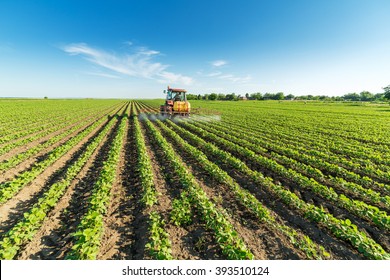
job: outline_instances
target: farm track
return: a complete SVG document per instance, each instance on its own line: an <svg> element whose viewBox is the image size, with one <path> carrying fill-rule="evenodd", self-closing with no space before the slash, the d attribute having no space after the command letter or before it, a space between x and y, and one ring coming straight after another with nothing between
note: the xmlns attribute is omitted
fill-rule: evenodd
<svg viewBox="0 0 390 280"><path fill-rule="evenodd" d="M282 136L285 130L275 132L275 143L272 142L272 126L263 129L249 122L250 130L231 119L221 119L195 116L189 119L171 121L160 117L156 101L132 101L126 103L114 102L108 106L98 105L105 109L93 116L94 108L90 103L90 111L76 121L71 122L21 147L17 147L0 157L0 161L38 146L58 135L62 137L4 173L4 182L15 181L26 171L32 170L37 162L45 162L51 153L81 133L107 114L112 115L92 129L35 177L0 206L0 257L5 258L28 259L174 259L370 259L390 259L390 243L388 218L389 208L384 177L387 167L380 164L387 160L373 150L378 140L367 136L359 140L354 127L347 128L339 135L329 131L335 124L327 123L326 114L318 119L329 125L298 136L303 139L308 135L319 135L319 138L329 137L337 143L350 140L363 145L361 150L372 151L366 156L354 150L354 144L348 144L343 150L327 150L328 155L324 169L290 151L306 145L318 145L314 138L307 142L292 139L294 131L300 131L299 126L294 125L291 134ZM56 201L47 208L41 221L35 225L30 237L21 235L21 245L13 236L22 222L27 224L31 209L37 208L53 187L62 182L69 181ZM349 171L341 181L332 180L332 165L344 156L346 161L338 167ZM277 127L282 128L291 112L272 111L270 117L285 113ZM9 239L16 244L17 251L4 251ZM75 173L67 174L78 162L82 163ZM371 157L376 160L371 167L364 167ZM93 233L92 242L79 236L89 236L88 230ZM369 123L371 116L361 114L364 123ZM95 196L101 191L103 205ZM343 184L347 184L357 189L343 189ZM326 188L335 195L326 197ZM370 178L360 176L372 171ZM113 108L121 116L112 116ZM35 132L22 137L30 138ZM380 216L385 220L373 220ZM305 107L301 112L310 112ZM386 148L381 146L380 150L385 152Z"/></svg>

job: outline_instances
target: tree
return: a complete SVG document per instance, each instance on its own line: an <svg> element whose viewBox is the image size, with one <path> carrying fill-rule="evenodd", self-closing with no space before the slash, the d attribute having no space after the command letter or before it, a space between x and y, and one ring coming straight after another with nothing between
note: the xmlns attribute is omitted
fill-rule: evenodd
<svg viewBox="0 0 390 280"><path fill-rule="evenodd" d="M384 93L384 97L389 100L390 100L390 85L387 86L383 88L385 92Z"/></svg>
<svg viewBox="0 0 390 280"><path fill-rule="evenodd" d="M343 97L344 100L351 101L360 101L361 99L360 100L360 95L356 93L347 93L349 94L345 94Z"/></svg>
<svg viewBox="0 0 390 280"><path fill-rule="evenodd" d="M216 100L218 96L217 95L216 93L212 93L208 96L208 100Z"/></svg>
<svg viewBox="0 0 390 280"><path fill-rule="evenodd" d="M333 101L344 101L343 97L337 96L332 96L331 99Z"/></svg>
<svg viewBox="0 0 390 280"><path fill-rule="evenodd" d="M381 101L383 101L385 97L385 94L383 93L378 93L374 95L374 100Z"/></svg>
<svg viewBox="0 0 390 280"><path fill-rule="evenodd" d="M287 94L289 95L285 96L285 99L288 100L293 100L295 96L292 94Z"/></svg>
<svg viewBox="0 0 390 280"><path fill-rule="evenodd" d="M320 100L320 96L314 95L316 96L312 96L311 99L312 100Z"/></svg>
<svg viewBox="0 0 390 280"><path fill-rule="evenodd" d="M329 97L325 95L321 95L320 97L319 95L319 100L324 101L329 101L333 100Z"/></svg>
<svg viewBox="0 0 390 280"><path fill-rule="evenodd" d="M273 99L273 97L274 95L270 93L266 93L263 95L263 99L266 100Z"/></svg>
<svg viewBox="0 0 390 280"><path fill-rule="evenodd" d="M219 93L218 96L218 98L216 99L221 100L225 100L226 97L225 94Z"/></svg>
<svg viewBox="0 0 390 280"><path fill-rule="evenodd" d="M279 92L275 94L274 97L275 100L284 100L285 96L284 98L284 93L283 92Z"/></svg>
<svg viewBox="0 0 390 280"><path fill-rule="evenodd" d="M263 98L262 94L259 92L255 93L253 93L250 95L251 99L260 100L264 99Z"/></svg>
<svg viewBox="0 0 390 280"><path fill-rule="evenodd" d="M47 95L46 97L45 95L44 99L48 99Z"/></svg>
<svg viewBox="0 0 390 280"><path fill-rule="evenodd" d="M237 100L238 98L235 93L230 93L232 94L227 94L225 98L227 99L225 100Z"/></svg>
<svg viewBox="0 0 390 280"><path fill-rule="evenodd" d="M370 101L374 100L374 95L371 93L367 91L362 91L360 94L360 100L363 101Z"/></svg>
<svg viewBox="0 0 390 280"><path fill-rule="evenodd" d="M198 99L198 96L194 94L187 94L187 100L194 100Z"/></svg>

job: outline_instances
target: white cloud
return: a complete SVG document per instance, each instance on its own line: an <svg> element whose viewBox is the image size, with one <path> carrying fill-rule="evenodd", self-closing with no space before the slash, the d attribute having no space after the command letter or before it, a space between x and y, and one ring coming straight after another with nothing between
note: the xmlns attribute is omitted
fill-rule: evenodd
<svg viewBox="0 0 390 280"><path fill-rule="evenodd" d="M184 76L180 74L176 74L171 72L164 71L159 74L158 75L163 79L159 79L159 82L164 83L170 82L171 83L175 83L187 85L191 85L193 83L193 79L190 77Z"/></svg>
<svg viewBox="0 0 390 280"><path fill-rule="evenodd" d="M84 43L65 45L62 49L70 55L80 55L92 63L120 74L134 77L138 77L173 83L178 82L188 85L194 82L192 78L183 75L165 71L170 66L153 61L154 57L160 54L160 52L142 47L132 54L118 55L94 48L90 47Z"/></svg>
<svg viewBox="0 0 390 280"><path fill-rule="evenodd" d="M215 67L220 67L227 64L227 61L223 60L216 60L212 62L211 61L211 65Z"/></svg>

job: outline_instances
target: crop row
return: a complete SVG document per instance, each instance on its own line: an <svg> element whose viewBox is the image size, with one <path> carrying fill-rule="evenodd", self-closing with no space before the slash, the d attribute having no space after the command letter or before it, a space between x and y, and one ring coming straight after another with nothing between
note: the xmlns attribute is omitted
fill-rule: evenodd
<svg viewBox="0 0 390 280"><path fill-rule="evenodd" d="M282 186L274 183L271 178L265 177L259 172L251 170L245 163L238 159L233 157L228 153L222 150L212 151L205 150L204 145L196 145L195 139L193 134L186 134L185 138L192 142L194 146L206 153L212 153L213 156L217 157L220 162L228 165L247 176L268 192L285 203L289 207L299 212L305 217L311 221L321 224L333 233L337 237L350 243L360 252L369 258L378 259L386 259L390 258L389 254L378 244L363 232L359 231L357 227L348 220L337 219L332 215L321 208L303 201L296 195Z"/></svg>
<svg viewBox="0 0 390 280"><path fill-rule="evenodd" d="M390 209L390 196L383 196L378 192L371 189L365 188L355 183L346 181L342 178L335 178L331 176L325 176L320 170L310 165L319 166L320 159L315 160L307 156L291 149L285 148L269 141L263 141L258 138L251 137L243 134L243 132L236 132L231 129L230 130L226 127L220 126L216 129L213 128L217 126L209 123L205 124L197 122L197 126L202 128L236 144L250 149L256 153L274 160L286 167L289 167L324 184L329 184L342 192L351 193L358 197L358 198L380 206L383 204L387 210ZM337 166L331 166L335 169L340 170ZM310 164L301 163L303 162L306 162ZM269 153L270 150L274 152ZM294 159L301 159L299 161Z"/></svg>
<svg viewBox="0 0 390 280"><path fill-rule="evenodd" d="M224 171L216 164L210 161L205 154L182 139L179 135L169 128L162 121L156 121L161 130L171 139L175 142L175 147L180 147L193 157L202 167L216 182L227 185L234 194L237 200L256 216L261 223L266 223L271 228L286 236L291 243L306 254L308 258L319 259L331 256L322 247L317 245L307 236L300 234L292 228L277 222L273 214L257 200L255 196L248 191L242 188ZM212 144L197 138L197 145L202 145L205 149L213 151L219 149ZM183 133L183 129L169 121L170 126Z"/></svg>
<svg viewBox="0 0 390 280"><path fill-rule="evenodd" d="M145 143L144 135L142 134L140 125L136 113L133 119L134 131L136 143L138 159L137 164L137 169L139 173L140 178L143 191L142 201L146 206L150 207L154 205L157 201L157 194L156 190L154 186L152 169L150 159L148 155L147 150Z"/></svg>
<svg viewBox="0 0 390 280"><path fill-rule="evenodd" d="M15 118L7 124L2 124L0 132L1 141L0 144L4 143L10 140L20 137L29 133L37 132L45 128L50 127L54 124L58 123L59 120L71 120L71 116L72 114L68 112L64 112L63 114L59 114L55 112L44 114L31 114L24 120L16 120ZM50 120L48 123L48 119Z"/></svg>
<svg viewBox="0 0 390 280"><path fill-rule="evenodd" d="M390 164L389 160L383 157L383 153L390 152L390 150L385 146L377 145L371 148L361 144L361 142L351 143L351 140L339 139L336 137L331 138L327 135L317 134L313 135L312 131L298 130L291 129L291 123L286 123L262 127L260 136L267 136L273 139L277 138L284 141L289 141L285 144L292 144L298 147L310 147L312 151L320 151L326 154L331 154L333 159L338 159L340 163L345 163L347 167L352 167L356 168L358 166L365 167L368 163L368 167L375 163L375 164L379 165L379 169L383 169L385 172L389 170L385 167ZM252 124L255 122L247 121L242 121L241 127L244 126L257 133L260 129ZM354 161L354 166L349 166L348 162L344 162L343 160L346 156ZM238 127L237 120L227 120L227 124ZM285 127L289 127L291 130L286 131Z"/></svg>
<svg viewBox="0 0 390 280"><path fill-rule="evenodd" d="M330 107L324 106L317 106L316 110L307 110L308 108L302 108L297 104L276 105L271 103L239 104L220 103L215 106L211 104L211 108L215 107L226 112L223 116L224 122L229 122L229 124L239 124L249 129L248 131L254 130L260 132L259 135L265 133L272 136L283 134L282 138L290 137L294 141L302 142L307 141L306 145L311 142L318 143L326 143L325 148L330 147L339 142L341 145L337 144L338 148L343 149L346 147L354 151L359 150L360 155L373 154L380 158L381 153L390 151L387 145L382 141L370 146L368 143L360 141L362 137L357 140L341 138L339 132L347 132L352 128L359 127L359 136L367 136L372 137L382 133L386 132L386 120L383 116L374 117L370 116L365 119L357 119L351 122L350 115L342 115L338 113L333 115L326 111ZM318 132L317 129L329 128L336 123L335 133L331 135ZM245 111L244 115L239 109L232 110L236 106L238 108L245 107ZM200 104L204 106L209 104ZM382 117L382 121L378 118Z"/></svg>
<svg viewBox="0 0 390 280"><path fill-rule="evenodd" d="M243 147L232 142L225 140L213 133L206 131L187 122L183 125L190 130L195 131L228 151L238 155L251 164L255 163L258 165L271 171L275 174L295 183L301 187L310 191L330 201L332 201L343 207L356 215L369 221L384 229L390 230L390 219L386 212L358 200L352 200L344 195L342 194L337 194L334 190L323 185L314 180L302 175L302 174L291 169L288 169L269 158L257 154L247 147Z"/></svg>
<svg viewBox="0 0 390 280"><path fill-rule="evenodd" d="M390 163L383 155L384 152L378 151L377 149L369 150L365 149L356 153L356 149L364 149L360 142L360 146L354 146L345 151L345 147L349 142L345 142L335 143L335 139L324 138L320 135L313 137L306 136L306 132L288 131L284 128L276 127L264 127L260 128L255 126L251 123L245 121L233 120L223 121L224 125L240 130L244 127L246 132L253 135L254 134L265 141L277 141L280 145L292 147L292 149L299 150L299 152L314 156L318 156L329 161L349 169L361 172L365 174L379 175L386 180L386 172L390 170L388 167Z"/></svg>
<svg viewBox="0 0 390 280"><path fill-rule="evenodd" d="M224 215L207 196L194 177L186 168L184 164L173 148L148 119L145 119L144 123L153 139L160 148L164 155L171 169L178 177L182 186L187 190L189 201L190 199L192 205L201 213L201 217L205 222L207 227L213 230L216 237L217 242L221 248L223 253L230 259L252 259L253 257L252 253L247 248L243 241L239 236L232 225Z"/></svg>
<svg viewBox="0 0 390 280"><path fill-rule="evenodd" d="M113 117L111 120L86 148L76 161L69 166L66 171L64 177L50 187L30 210L24 214L24 219L19 222L9 231L5 235L3 239L0 243L0 259L13 259L22 245L31 240L43 222L49 211L55 206L70 184L80 171L99 145L108 132L117 120Z"/></svg>
<svg viewBox="0 0 390 280"><path fill-rule="evenodd" d="M0 163L0 173L10 168L14 167L23 161L37 154L46 148L51 146L67 137L69 135L83 127L90 125L91 120L87 119L75 125L69 129L51 138L45 142L37 145L25 151L15 155ZM94 119L95 122L98 119Z"/></svg>
<svg viewBox="0 0 390 280"><path fill-rule="evenodd" d="M19 113L22 108L10 106L9 108L10 112L10 118L13 120L10 127L2 127L5 129L2 133L6 133L0 137L0 145L7 142L11 142L20 139L20 140L26 136L38 134L47 132L47 130L53 130L53 127L59 127L75 121L75 118L79 118L84 116L93 116L102 112L108 112L123 105L117 103L114 105L108 106L104 103L100 106L96 106L85 107L85 104L81 109L79 104L67 104L63 107L56 107L56 110L50 107L41 112L39 109L43 104L37 103L35 107L28 112L28 118L25 126L23 121L19 121L15 120L15 111L16 109ZM7 111L2 111L6 117L7 115Z"/></svg>
<svg viewBox="0 0 390 280"><path fill-rule="evenodd" d="M283 130L288 127L293 131L307 135L308 138L316 139L318 137L331 139L335 141L348 142L364 149L369 148L375 150L376 147L389 151L388 147L390 143L388 140L386 118L383 114L379 114L374 117L370 115L366 117L354 111L351 117L351 111L346 114L339 114L339 112L326 112L326 108L315 108L318 110L303 111L306 113L296 112L293 110L284 111L282 115L278 107L271 116L271 110L267 111L268 117L264 119L268 125L278 127ZM249 123L253 119L253 115L248 118ZM363 130L368 133L362 133ZM317 125L321 122L321 126ZM341 126L343 129L339 130Z"/></svg>
<svg viewBox="0 0 390 280"><path fill-rule="evenodd" d="M72 123L76 123L80 120L88 116L87 112L83 112L82 114L78 114L76 121L74 115L69 114L61 118L60 121L56 119L45 123L41 123L40 125L36 126L29 126L25 129L17 131L14 127L13 129L6 132L6 135L1 137L0 144L6 144L1 147L1 155L7 152L13 148L23 145L57 130L68 125ZM24 136L28 136L28 138L24 138Z"/></svg>
<svg viewBox="0 0 390 280"><path fill-rule="evenodd" d="M29 183L34 179L47 168L75 146L79 142L86 136L90 133L97 127L102 125L106 121L105 116L98 121L67 141L50 152L44 160L39 162L35 164L28 170L20 174L15 178L10 181L5 182L0 184L0 204L4 203L11 198L21 189Z"/></svg>
<svg viewBox="0 0 390 280"><path fill-rule="evenodd" d="M302 133L292 133L288 134L288 132L278 131L270 136L276 138L286 141L290 144L292 144L297 147L303 147L310 148L315 151L320 151L326 154L332 154L331 159L336 161L348 168L355 169L367 169L367 172L378 170L381 170L385 172L390 170L389 168L390 160L383 157L383 153L390 152L388 149L371 149L359 147L362 143L356 143L352 144L348 142L344 141L326 138L320 134L313 139L302 135ZM344 158L348 157L348 161Z"/></svg>
<svg viewBox="0 0 390 280"><path fill-rule="evenodd" d="M127 125L128 115L124 114L121 118L119 126L113 141L110 146L108 157L104 162L98 178L93 187L92 193L89 202L88 210L81 220L74 235L75 242L70 252L67 254L66 259L95 259L99 251L101 238L104 230L104 216L107 210L107 206L110 200L110 193L113 183L115 182L117 165L119 161L119 156L123 145L124 137Z"/></svg>
<svg viewBox="0 0 390 280"><path fill-rule="evenodd" d="M279 141L276 137L272 139L270 138L264 138L259 134L255 134L252 132L243 131L242 129L236 129L231 126L214 124L208 124L211 126L215 126L233 136L240 137L252 143L263 147L263 151L271 150L282 155L285 155L298 161L312 166L329 174L329 179L334 181L332 175L336 177L335 179L338 180L343 178L355 184L350 187L354 189L360 188L356 185L360 185L366 188L374 188L380 192L390 194L390 186L375 181L368 177L357 174L337 165L340 162L336 160L329 160L332 156L316 150L309 150ZM343 163L349 160L343 159ZM344 179L340 181L344 183Z"/></svg>
<svg viewBox="0 0 390 280"><path fill-rule="evenodd" d="M158 193L154 185L152 167L145 143L145 139L141 129L138 117L138 112L140 109L134 102L132 102L134 115L132 117L134 129L135 139L137 150L137 170L140 180L142 188L142 197L141 202L150 209L158 202ZM164 228L165 222L159 213L155 210L151 210L149 213L149 241L145 246L152 258L159 259L172 259L171 244L168 234Z"/></svg>
<svg viewBox="0 0 390 280"><path fill-rule="evenodd" d="M86 117L86 113L84 113L76 118L70 115L68 120L61 120L61 122L57 122L53 124L47 124L41 127L41 132L31 134L30 136L29 134L35 130L30 129L23 132L23 135L29 135L26 139L23 137L18 140L14 141L10 141L1 147L0 148L0 156L10 151L15 148L25 145L43 137L67 127L71 124L72 126L92 117L90 116ZM1 138L4 140L7 138ZM104 114L99 114L102 115Z"/></svg>

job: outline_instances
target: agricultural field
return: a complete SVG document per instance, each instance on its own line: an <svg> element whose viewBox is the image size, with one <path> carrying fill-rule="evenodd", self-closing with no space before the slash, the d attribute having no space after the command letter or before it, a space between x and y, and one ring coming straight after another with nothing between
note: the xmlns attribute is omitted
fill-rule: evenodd
<svg viewBox="0 0 390 280"><path fill-rule="evenodd" d="M0 259L283 259L390 259L390 107L386 105L351 103L281 102L265 101L216 102L191 101L192 108L199 113L187 118L164 119L159 114L160 100L0 100Z"/></svg>

